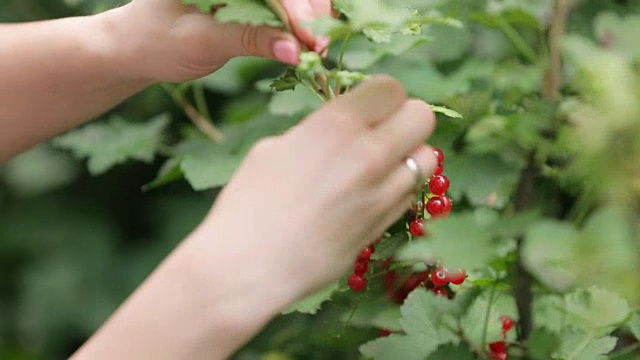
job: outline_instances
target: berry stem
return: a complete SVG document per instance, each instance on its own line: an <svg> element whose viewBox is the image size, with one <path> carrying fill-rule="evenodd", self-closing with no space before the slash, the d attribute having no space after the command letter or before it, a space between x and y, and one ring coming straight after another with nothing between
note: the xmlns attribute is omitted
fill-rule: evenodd
<svg viewBox="0 0 640 360"><path fill-rule="evenodd" d="M489 296L489 300L485 314L484 324L483 325L482 340L481 345L482 343L483 349L487 344L488 327L490 319L491 313L491 309L494 301L496 297L496 286L498 283L498 279L496 279L490 290Z"/></svg>

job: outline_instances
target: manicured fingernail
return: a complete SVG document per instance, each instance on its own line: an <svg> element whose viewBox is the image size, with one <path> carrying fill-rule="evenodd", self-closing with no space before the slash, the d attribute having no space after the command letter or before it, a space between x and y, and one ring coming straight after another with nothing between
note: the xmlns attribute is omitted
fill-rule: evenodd
<svg viewBox="0 0 640 360"><path fill-rule="evenodd" d="M328 37L319 37L317 38L316 39L316 43L314 49L315 52L321 53L322 56L327 56L328 50L328 46L330 42L330 38Z"/></svg>
<svg viewBox="0 0 640 360"><path fill-rule="evenodd" d="M284 63L291 65L297 65L299 62L299 50L297 44L290 40L286 39L280 39L275 42L273 46L273 53L276 59Z"/></svg>

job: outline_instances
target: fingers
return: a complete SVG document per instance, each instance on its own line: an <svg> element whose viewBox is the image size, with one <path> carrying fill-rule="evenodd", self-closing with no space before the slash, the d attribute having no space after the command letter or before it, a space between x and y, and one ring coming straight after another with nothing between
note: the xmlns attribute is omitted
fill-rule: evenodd
<svg viewBox="0 0 640 360"><path fill-rule="evenodd" d="M320 121L324 123L324 126L340 126L342 122L347 122L362 130L370 128L388 118L400 109L406 101L407 97L406 92L400 83L396 80L387 76L375 76L356 87L353 91L346 95L341 97L330 103L317 113L311 116L310 121Z"/></svg>
<svg viewBox="0 0 640 360"><path fill-rule="evenodd" d="M286 11L289 18L289 24L296 36L306 45L311 49L314 49L316 45L316 39L309 28L305 26L316 18L314 9L308 0L281 0L281 2Z"/></svg>
<svg viewBox="0 0 640 360"><path fill-rule="evenodd" d="M297 65L299 62L299 55L301 47L298 41L290 34L281 30L265 26L254 26L230 23L223 25L224 29L224 38L225 43L218 46L223 46L225 50L231 52L232 56L256 56L275 60L292 65Z"/></svg>
<svg viewBox="0 0 640 360"><path fill-rule="evenodd" d="M423 101L415 100L410 100L405 102L401 109L388 119L383 121L376 127L372 130L372 137L383 146L385 153L396 155L388 157L390 161L397 162L402 160L414 149L425 141L431 134L435 126L435 116L430 106Z"/></svg>
<svg viewBox="0 0 640 360"><path fill-rule="evenodd" d="M379 197L382 201L386 201L390 203L394 203L406 197L407 195L414 194L420 185L416 175L402 160L393 170L389 172L385 179L381 183L379 189ZM418 169L421 173L421 182L430 177L433 173L437 165L437 160L431 147L422 145L408 156L417 162Z"/></svg>

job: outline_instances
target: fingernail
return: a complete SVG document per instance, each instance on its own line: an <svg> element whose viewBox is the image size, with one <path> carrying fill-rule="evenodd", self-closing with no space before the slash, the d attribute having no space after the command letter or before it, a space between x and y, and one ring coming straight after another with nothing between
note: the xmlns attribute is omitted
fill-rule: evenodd
<svg viewBox="0 0 640 360"><path fill-rule="evenodd" d="M299 50L297 44L290 40L286 39L281 39L274 42L273 48L273 53L276 59L284 63L291 65L297 65L299 62Z"/></svg>
<svg viewBox="0 0 640 360"><path fill-rule="evenodd" d="M328 53L328 48L327 48L330 42L330 38L328 37L320 37L316 38L316 43L314 49L314 51L320 53L324 57L326 57Z"/></svg>

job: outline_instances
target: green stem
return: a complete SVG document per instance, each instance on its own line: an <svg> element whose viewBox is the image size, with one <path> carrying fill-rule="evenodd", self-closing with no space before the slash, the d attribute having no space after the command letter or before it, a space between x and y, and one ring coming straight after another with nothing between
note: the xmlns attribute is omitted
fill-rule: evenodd
<svg viewBox="0 0 640 360"><path fill-rule="evenodd" d="M507 21L500 17L497 21L499 29L503 32L515 47L526 57L528 61L532 63L536 63L538 59L535 52L518 32Z"/></svg>
<svg viewBox="0 0 640 360"><path fill-rule="evenodd" d="M342 71L343 69L344 61L344 57L349 40L350 41L352 34L350 31L346 36L341 46L338 64L337 69L338 67L338 71Z"/></svg>
<svg viewBox="0 0 640 360"><path fill-rule="evenodd" d="M190 102L185 99L179 91L167 84L161 84L162 88L166 91L177 105L182 109L185 114L198 129L210 139L215 142L222 142L224 139L224 134L211 122L206 119Z"/></svg>
<svg viewBox="0 0 640 360"><path fill-rule="evenodd" d="M483 328L482 341L481 343L483 347L487 344L488 327L490 319L492 306L495 299L496 292L497 278L496 280L496 284L495 282L490 291L489 300L486 311L485 316Z"/></svg>
<svg viewBox="0 0 640 360"><path fill-rule="evenodd" d="M212 121L208 105L206 101L204 86L198 82L193 82L193 90L195 101L195 105L198 110L207 120Z"/></svg>

